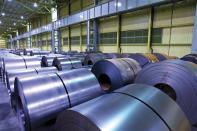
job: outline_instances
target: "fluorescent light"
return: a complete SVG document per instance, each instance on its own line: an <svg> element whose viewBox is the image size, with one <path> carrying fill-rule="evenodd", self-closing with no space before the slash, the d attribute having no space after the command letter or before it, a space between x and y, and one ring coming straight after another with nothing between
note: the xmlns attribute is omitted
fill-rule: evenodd
<svg viewBox="0 0 197 131"><path fill-rule="evenodd" d="M0 24L2 24L2 21L0 21Z"/></svg>
<svg viewBox="0 0 197 131"><path fill-rule="evenodd" d="M5 16L5 13L3 12L0 14L3 16Z"/></svg>
<svg viewBox="0 0 197 131"><path fill-rule="evenodd" d="M33 7L38 7L38 4L35 2L33 5Z"/></svg>
<svg viewBox="0 0 197 131"><path fill-rule="evenodd" d="M22 19L24 19L24 16L19 17Z"/></svg>
<svg viewBox="0 0 197 131"><path fill-rule="evenodd" d="M6 1L11 2L13 0L8 0Z"/></svg>
<svg viewBox="0 0 197 131"><path fill-rule="evenodd" d="M14 21L13 25L15 26L16 24Z"/></svg>

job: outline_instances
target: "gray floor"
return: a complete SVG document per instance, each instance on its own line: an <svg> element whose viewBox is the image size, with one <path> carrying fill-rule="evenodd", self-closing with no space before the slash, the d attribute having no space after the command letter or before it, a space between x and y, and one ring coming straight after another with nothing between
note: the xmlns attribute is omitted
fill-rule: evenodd
<svg viewBox="0 0 197 131"><path fill-rule="evenodd" d="M0 131L20 131L18 126L18 122L16 117L14 113L12 111L10 107L9 100L9 96L7 92L7 90L3 82L0 79Z"/></svg>

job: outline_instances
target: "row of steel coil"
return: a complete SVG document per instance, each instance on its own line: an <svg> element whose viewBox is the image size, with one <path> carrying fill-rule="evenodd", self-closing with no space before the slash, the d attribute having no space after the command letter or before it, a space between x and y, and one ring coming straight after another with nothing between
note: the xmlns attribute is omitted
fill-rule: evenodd
<svg viewBox="0 0 197 131"><path fill-rule="evenodd" d="M197 108L195 100L197 97L197 67L194 63L177 59L176 57L170 57L166 55L157 53L153 54L124 54L110 53L106 54L102 53L81 53L71 52L64 54L49 54L42 57L36 57L39 63L36 67L35 56L31 57L17 56L10 54L1 58L4 75L11 98L11 104L18 117L21 129L29 131L36 130L50 121L54 130L61 131L83 130L92 131L96 130L111 131L129 131L133 130L140 131L188 131L192 130L192 126L195 126L197 122L197 116L195 112ZM6 56L10 56L9 61Z"/></svg>

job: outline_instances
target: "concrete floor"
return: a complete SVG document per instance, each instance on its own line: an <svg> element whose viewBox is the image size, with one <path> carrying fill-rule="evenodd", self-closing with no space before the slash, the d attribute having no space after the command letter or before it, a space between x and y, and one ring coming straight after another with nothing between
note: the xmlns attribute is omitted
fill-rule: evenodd
<svg viewBox="0 0 197 131"><path fill-rule="evenodd" d="M0 98L1 96L0 101L0 131L20 131L18 124L18 122L17 118L11 109L9 102L9 96L7 92L7 90L3 82L0 79Z"/></svg>

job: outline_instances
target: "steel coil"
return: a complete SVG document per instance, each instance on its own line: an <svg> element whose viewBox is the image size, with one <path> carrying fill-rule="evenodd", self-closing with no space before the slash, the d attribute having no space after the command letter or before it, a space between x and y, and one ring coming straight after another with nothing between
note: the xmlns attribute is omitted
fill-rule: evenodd
<svg viewBox="0 0 197 131"><path fill-rule="evenodd" d="M107 58L111 59L118 58L122 58L122 55L118 53L104 53L107 57Z"/></svg>
<svg viewBox="0 0 197 131"><path fill-rule="evenodd" d="M155 55L159 61L163 61L168 59L168 56L164 54L158 53L153 53L153 55Z"/></svg>
<svg viewBox="0 0 197 131"><path fill-rule="evenodd" d="M186 55L179 59L186 61L193 62L191 63L197 64L197 54L190 54Z"/></svg>
<svg viewBox="0 0 197 131"><path fill-rule="evenodd" d="M196 112L197 108L197 103L195 102L197 98L197 69L196 65L195 65L191 63L179 60L169 60L165 61L149 65L142 69L136 78L135 83L140 83L154 86L162 90L178 103L189 119L192 124L196 124L197 122L197 116L195 112Z"/></svg>
<svg viewBox="0 0 197 131"><path fill-rule="evenodd" d="M58 74L63 82L66 88L69 98L71 107L79 104L84 102L101 95L103 92L98 81L94 75L87 69L83 68L81 69L77 69L65 72L61 72L59 73Z"/></svg>
<svg viewBox="0 0 197 131"><path fill-rule="evenodd" d="M76 57L69 57L69 59L71 62L72 68L74 69L81 68L82 67L82 63L81 59L80 59Z"/></svg>
<svg viewBox="0 0 197 131"><path fill-rule="evenodd" d="M21 121L20 125L23 125L26 130L31 130L38 126L43 124L49 120L54 118L62 111L73 106L77 105L94 98L100 96L103 92L95 76L88 70L83 68L81 69L77 69L69 71L58 73L50 75L44 74L46 75L39 75L35 77L27 78L16 78L15 83L16 94L17 102L17 114L19 118L19 121Z"/></svg>
<svg viewBox="0 0 197 131"><path fill-rule="evenodd" d="M63 55L57 54L59 55L55 54L54 55L44 56L42 57L41 62L41 66L44 67L51 67L53 63L54 58L57 57L57 58L66 57Z"/></svg>
<svg viewBox="0 0 197 131"><path fill-rule="evenodd" d="M60 71L68 70L72 69L72 64L69 58L67 57L56 58L58 57L54 58L52 66L53 65L54 66Z"/></svg>
<svg viewBox="0 0 197 131"><path fill-rule="evenodd" d="M82 66L82 64L81 60L75 57L65 57L67 56L64 57L54 58L53 63L52 65L56 67L59 71L66 70L74 69L79 68L83 67Z"/></svg>
<svg viewBox="0 0 197 131"><path fill-rule="evenodd" d="M113 93L102 96L74 107L61 113L58 117L55 127L57 131L115 131L190 131L191 129L190 125L187 119L184 114L174 101L172 100L166 95L160 91L155 88L149 86L143 85L129 85L118 90Z"/></svg>
<svg viewBox="0 0 197 131"><path fill-rule="evenodd" d="M146 57L142 54L136 53L137 54L133 54L128 57L131 58L135 60L139 63L141 67L143 67L151 63L151 61Z"/></svg>
<svg viewBox="0 0 197 131"><path fill-rule="evenodd" d="M23 59L25 63L26 67L26 68L30 68L41 67L41 60L37 57L31 57L25 56L27 57L23 56Z"/></svg>
<svg viewBox="0 0 197 131"><path fill-rule="evenodd" d="M40 125L47 121L55 118L58 113L65 109L70 107L69 104L68 96L62 82L56 74L43 74L45 75L41 75L34 77L23 78L23 79L16 78L15 83L16 87L17 109L16 108L19 121L20 127L24 129L21 130L31 130L35 127Z"/></svg>
<svg viewBox="0 0 197 131"><path fill-rule="evenodd" d="M38 74L51 73L55 73L59 71L54 67L46 67L48 68L44 68L26 69L10 70L6 71L6 75L7 81L6 79L7 87L9 92L10 98L10 102L11 106L15 111L15 96L14 81L16 77L17 77L21 78L34 76Z"/></svg>
<svg viewBox="0 0 197 131"><path fill-rule="evenodd" d="M109 59L109 57L104 54L100 53L95 53L97 54L93 53L90 53L92 54L88 54L85 58L84 63L84 65L94 65L97 61L105 59Z"/></svg>
<svg viewBox="0 0 197 131"><path fill-rule="evenodd" d="M132 55L132 53L123 53L122 56L124 58L129 58L130 55Z"/></svg>
<svg viewBox="0 0 197 131"><path fill-rule="evenodd" d="M128 58L123 58L119 59L113 59L101 60L95 63L92 68L92 71L100 82L102 88L107 91L115 90L116 89L125 86L125 85L133 83L134 79L137 74L141 69L140 65L135 60Z"/></svg>

